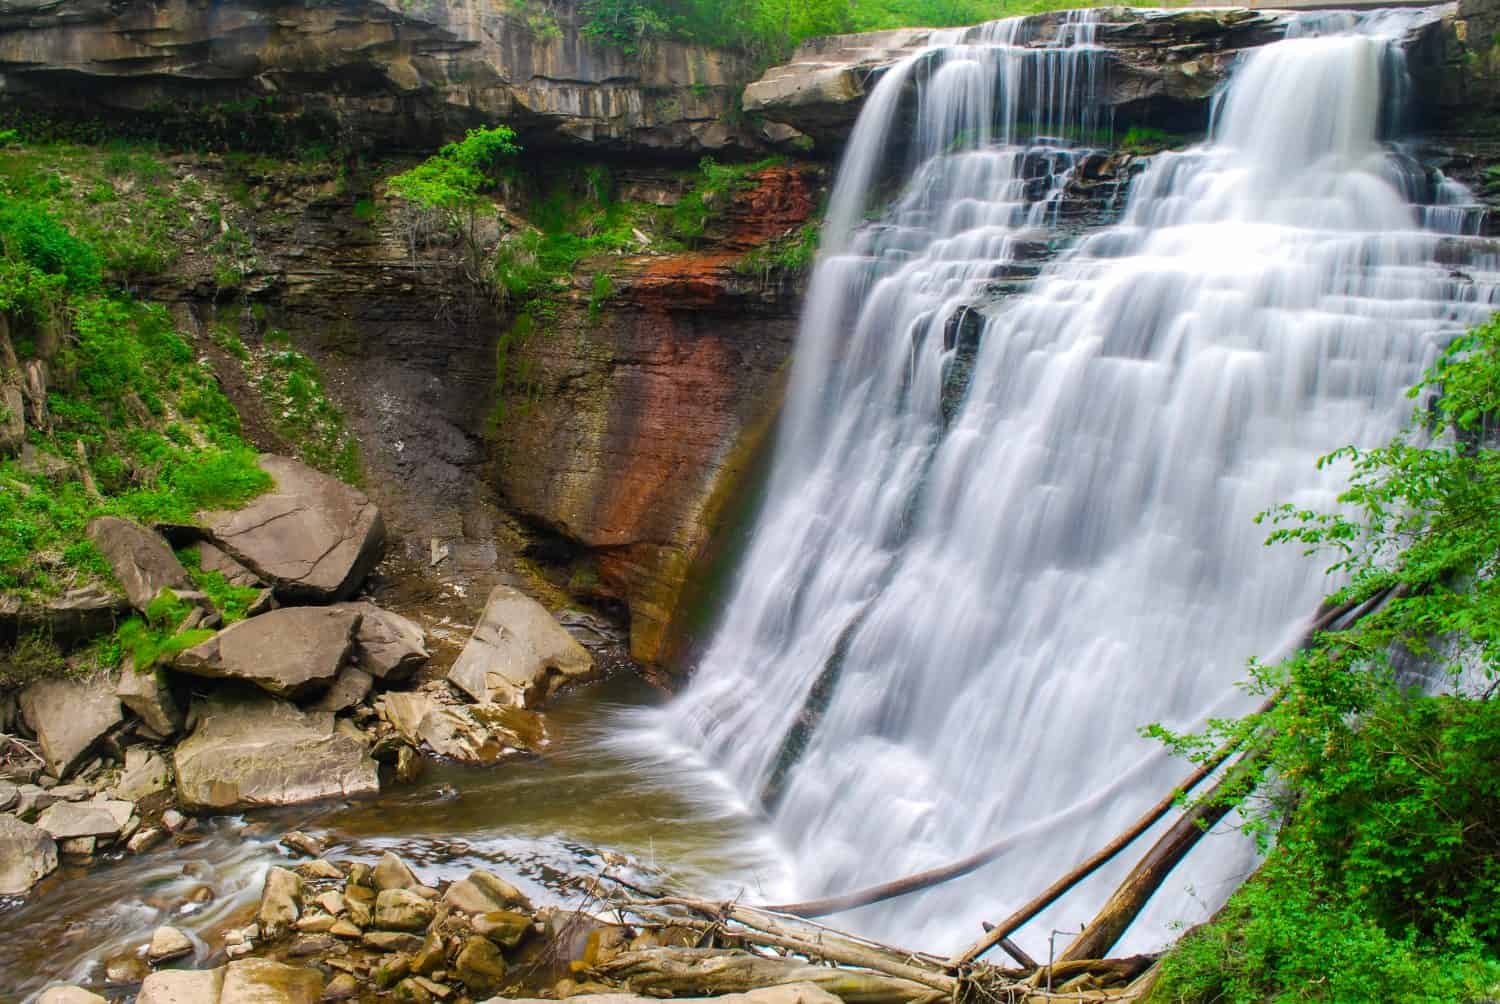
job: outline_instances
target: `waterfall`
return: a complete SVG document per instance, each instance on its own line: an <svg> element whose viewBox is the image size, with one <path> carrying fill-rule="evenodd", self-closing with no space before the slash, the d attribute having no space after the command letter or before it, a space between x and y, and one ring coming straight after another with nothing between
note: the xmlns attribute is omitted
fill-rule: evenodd
<svg viewBox="0 0 1500 1004"><path fill-rule="evenodd" d="M1109 66L1092 14L1075 13L1039 39L1034 18L936 34L931 47L889 70L869 98L841 166L800 335L766 501L715 637L684 694L640 724L653 741L691 747L767 813L803 896L846 891L956 859L1010 832L1021 836L1013 853L961 882L840 918L840 923L926 949L965 943L1120 831L1185 771L1137 732L1153 720L1184 728L1244 706L1235 686L1250 656L1274 658L1300 633L1328 586L1320 567L1289 548L1266 549L1254 514L1280 502L1329 509L1347 472L1314 464L1333 447L1385 441L1410 413L1404 392L1452 336L1489 315L1496 262L1463 244L1476 219L1463 189L1422 169L1385 135L1405 89L1399 37L1417 14L1288 16L1286 37L1246 57L1216 104L1209 141L1184 152L1158 154L1131 187L1119 221L1079 238L1015 296L989 296L1057 236L1058 208L1101 122L1097 98ZM1165 941L1167 922L1201 920L1253 866L1253 855L1233 837L1215 837L1175 874L1131 937L1142 947ZM1048 929L1086 921L1130 862L1117 862L1021 932L1021 944L1044 956ZM879 191L898 193L867 220Z"/></svg>

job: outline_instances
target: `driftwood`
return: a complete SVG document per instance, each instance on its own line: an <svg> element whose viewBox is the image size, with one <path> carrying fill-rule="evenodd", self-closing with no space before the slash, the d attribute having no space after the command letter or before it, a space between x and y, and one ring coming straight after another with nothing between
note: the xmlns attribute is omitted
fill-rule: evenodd
<svg viewBox="0 0 1500 1004"><path fill-rule="evenodd" d="M871 972L819 965L800 960L759 955L737 949L653 948L624 953L596 967L601 976L627 982L634 991L653 996L714 996L793 982L810 982L850 1004L934 1004L945 995L923 984Z"/></svg>

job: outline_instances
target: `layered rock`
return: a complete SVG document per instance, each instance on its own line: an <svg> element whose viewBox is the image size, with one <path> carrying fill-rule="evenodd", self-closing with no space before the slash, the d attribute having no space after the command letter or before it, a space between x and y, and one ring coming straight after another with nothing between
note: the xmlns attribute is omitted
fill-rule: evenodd
<svg viewBox="0 0 1500 1004"><path fill-rule="evenodd" d="M20 705L28 725L36 735L49 771L57 778L64 778L107 732L122 720L121 708L113 682L102 674L89 679L47 679L31 685L21 693Z"/></svg>
<svg viewBox="0 0 1500 1004"><path fill-rule="evenodd" d="M664 40L635 55L587 37L573 3L561 2L345 0L313 4L296 2L196 4L187 0L107 5L89 0L22 0L0 13L0 72L10 104L126 120L138 115L159 129L176 115L189 133L218 125L236 129L235 138L351 139L378 148L432 149L465 128L505 122L518 129L529 147L586 145L592 150L659 152L676 157L752 148L756 141L741 128L727 124L740 87L752 76L750 57Z"/></svg>
<svg viewBox="0 0 1500 1004"><path fill-rule="evenodd" d="M561 683L586 677L594 667L592 657L538 602L508 586L498 586L490 593L483 613L463 651L448 673L448 680L482 704L495 702L531 707L543 702Z"/></svg>
<svg viewBox="0 0 1500 1004"><path fill-rule="evenodd" d="M23 822L10 814L0 814L0 895L24 895L41 879L55 870L58 864L58 851L53 837L43 829Z"/></svg>
<svg viewBox="0 0 1500 1004"><path fill-rule="evenodd" d="M114 517L98 517L88 523L87 536L104 555L132 606L142 613L164 588L180 592L191 590L193 585L186 571L161 537L131 521Z"/></svg>

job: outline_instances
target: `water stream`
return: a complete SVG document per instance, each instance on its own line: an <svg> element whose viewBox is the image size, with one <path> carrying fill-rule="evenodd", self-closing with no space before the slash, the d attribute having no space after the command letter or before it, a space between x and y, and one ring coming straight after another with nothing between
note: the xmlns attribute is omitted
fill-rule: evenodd
<svg viewBox="0 0 1500 1004"><path fill-rule="evenodd" d="M1265 550L1254 514L1279 502L1331 508L1345 471L1314 462L1336 446L1383 442L1410 413L1404 393L1447 340L1489 314L1496 276L1493 256L1461 249L1462 273L1436 260L1478 222L1465 191L1423 169L1390 141L1407 88L1398 37L1423 13L1289 16L1285 38L1246 57L1218 102L1208 143L1156 157L1131 189L1120 222L1086 237L1052 263L1024 294L989 303L966 391L953 389L957 351L945 323L961 305L977 301L1047 224L1083 151L1061 139L1097 129L1091 94L1107 68L1088 12L1074 15L1042 46L1015 20L947 34L885 75L868 101L841 167L805 315L767 499L715 639L681 700L638 717L637 747L672 741L694 747L746 797L764 802L803 896L847 891L953 860L1009 832L1027 835L1007 858L963 882L839 919L869 933L928 949L964 944L1123 828L1184 772L1137 732L1153 720L1181 728L1235 709L1247 657L1273 657L1295 638L1328 587L1318 564L1289 549ZM1214 839L1175 875L1130 937L1131 948L1161 944L1173 922L1201 920L1252 867L1248 849L1229 835ZM1020 944L1042 957L1048 930L1085 922L1129 862L1119 861L1023 931ZM899 196L865 220L884 171L900 159L909 164Z"/></svg>

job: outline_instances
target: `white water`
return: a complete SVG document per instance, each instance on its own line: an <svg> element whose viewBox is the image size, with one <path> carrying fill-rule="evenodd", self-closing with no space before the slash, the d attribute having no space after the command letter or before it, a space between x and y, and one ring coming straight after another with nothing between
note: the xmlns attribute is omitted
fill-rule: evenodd
<svg viewBox="0 0 1500 1004"><path fill-rule="evenodd" d="M767 500L715 639L684 696L643 723L644 742L694 746L748 798L764 797L801 896L848 891L952 860L1011 832L1026 835L1011 855L954 885L843 917L840 922L929 949L962 945L1118 832L1185 772L1136 732L1152 720L1182 727L1235 709L1246 658L1274 655L1294 638L1327 589L1318 564L1287 548L1267 551L1252 516L1277 502L1330 508L1344 473L1314 466L1333 447L1384 441L1410 413L1404 393L1448 338L1489 314L1496 263L1469 257L1460 276L1434 263L1440 232L1473 229L1461 186L1428 183L1380 139L1402 90L1401 60L1391 41L1414 15L1307 17L1241 64L1219 106L1209 144L1156 158L1132 188L1122 222L1091 235L1051 264L1026 292L989 309L967 397L945 424L941 393L954 357L943 323L1046 231L1080 151L1038 135L1087 135L1103 63L1090 20L1074 15L1050 47L1027 48L1021 21L939 36L932 49L891 70L870 97L843 162L805 315ZM1131 936L1137 947L1161 942L1169 921L1199 921L1253 865L1239 840L1214 837L1177 873ZM1019 940L1034 956L1045 953L1048 929L1086 921L1128 862L1119 862L1024 930ZM909 181L876 223L862 223L872 188L905 156ZM918 91L914 129L905 124L911 85Z"/></svg>

